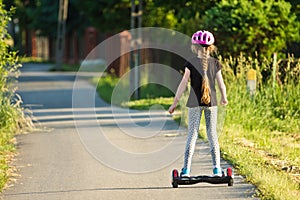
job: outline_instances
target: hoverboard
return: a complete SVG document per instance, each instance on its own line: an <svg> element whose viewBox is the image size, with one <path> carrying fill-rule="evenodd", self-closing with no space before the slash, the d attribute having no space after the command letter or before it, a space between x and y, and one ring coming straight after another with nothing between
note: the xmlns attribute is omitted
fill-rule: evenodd
<svg viewBox="0 0 300 200"><path fill-rule="evenodd" d="M225 175L224 171L222 171L222 175L221 177L217 176L212 176L202 175L198 176L182 177L179 174L177 169L174 169L172 172L172 184L173 188L178 188L178 185L190 185L199 183L204 182L212 184L228 184L228 186L233 186L233 172L232 168L227 168L226 173Z"/></svg>

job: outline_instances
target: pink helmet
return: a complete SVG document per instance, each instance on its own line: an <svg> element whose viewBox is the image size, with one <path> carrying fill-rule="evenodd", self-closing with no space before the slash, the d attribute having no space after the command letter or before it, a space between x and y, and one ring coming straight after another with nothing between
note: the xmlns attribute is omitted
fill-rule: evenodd
<svg viewBox="0 0 300 200"><path fill-rule="evenodd" d="M215 41L213 34L211 32L204 30L200 30L193 34L191 41L192 41L192 44L199 44L208 46L213 44Z"/></svg>

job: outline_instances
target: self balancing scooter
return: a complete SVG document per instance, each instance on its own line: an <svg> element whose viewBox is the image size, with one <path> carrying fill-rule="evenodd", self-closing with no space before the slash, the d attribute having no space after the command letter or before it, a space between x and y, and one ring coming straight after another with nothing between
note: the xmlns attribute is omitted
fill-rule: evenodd
<svg viewBox="0 0 300 200"><path fill-rule="evenodd" d="M187 185L196 184L202 182L206 182L212 184L228 184L228 186L233 186L233 172L232 168L227 168L226 173L226 175L223 171L221 177L217 176L208 176L204 175L187 177L181 177L179 174L177 169L174 169L172 172L172 184L173 188L178 188L178 185Z"/></svg>

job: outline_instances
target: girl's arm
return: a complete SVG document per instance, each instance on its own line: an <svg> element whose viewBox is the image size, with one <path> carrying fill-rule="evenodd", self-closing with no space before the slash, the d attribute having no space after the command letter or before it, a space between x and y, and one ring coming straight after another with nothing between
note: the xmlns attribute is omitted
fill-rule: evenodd
<svg viewBox="0 0 300 200"><path fill-rule="evenodd" d="M171 105L169 109L169 113L172 114L174 111L180 98L185 90L188 83L188 81L190 77L190 70L187 68L185 68L185 72L183 77L177 89L173 104Z"/></svg>
<svg viewBox="0 0 300 200"><path fill-rule="evenodd" d="M226 86L225 86L221 72L221 70L219 70L216 75L216 77L218 84L221 94L222 98L221 96L221 105L227 105L228 103L226 92Z"/></svg>

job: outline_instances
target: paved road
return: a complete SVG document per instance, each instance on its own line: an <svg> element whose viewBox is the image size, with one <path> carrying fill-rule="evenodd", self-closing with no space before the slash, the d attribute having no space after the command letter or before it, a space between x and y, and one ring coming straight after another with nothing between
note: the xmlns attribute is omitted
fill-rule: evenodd
<svg viewBox="0 0 300 200"><path fill-rule="evenodd" d="M95 89L84 78L76 79L75 73L53 73L47 72L49 65L25 65L20 78L19 91L24 101L24 105L32 109L39 130L29 134L17 136L18 155L14 163L20 175L15 182L11 182L0 197L6 200L56 200L121 199L228 199L250 199L254 192L254 186L244 183L241 176L236 174L234 188L223 185L200 184L180 187L176 189L171 187L171 170L182 166L182 154L186 135L185 130L177 126L166 112L152 110L145 112L130 111L116 108L105 103L95 95ZM193 174L211 174L211 162L207 145L199 140L193 163ZM93 98L94 108L87 103ZM222 161L223 167L228 167L227 163Z"/></svg>

